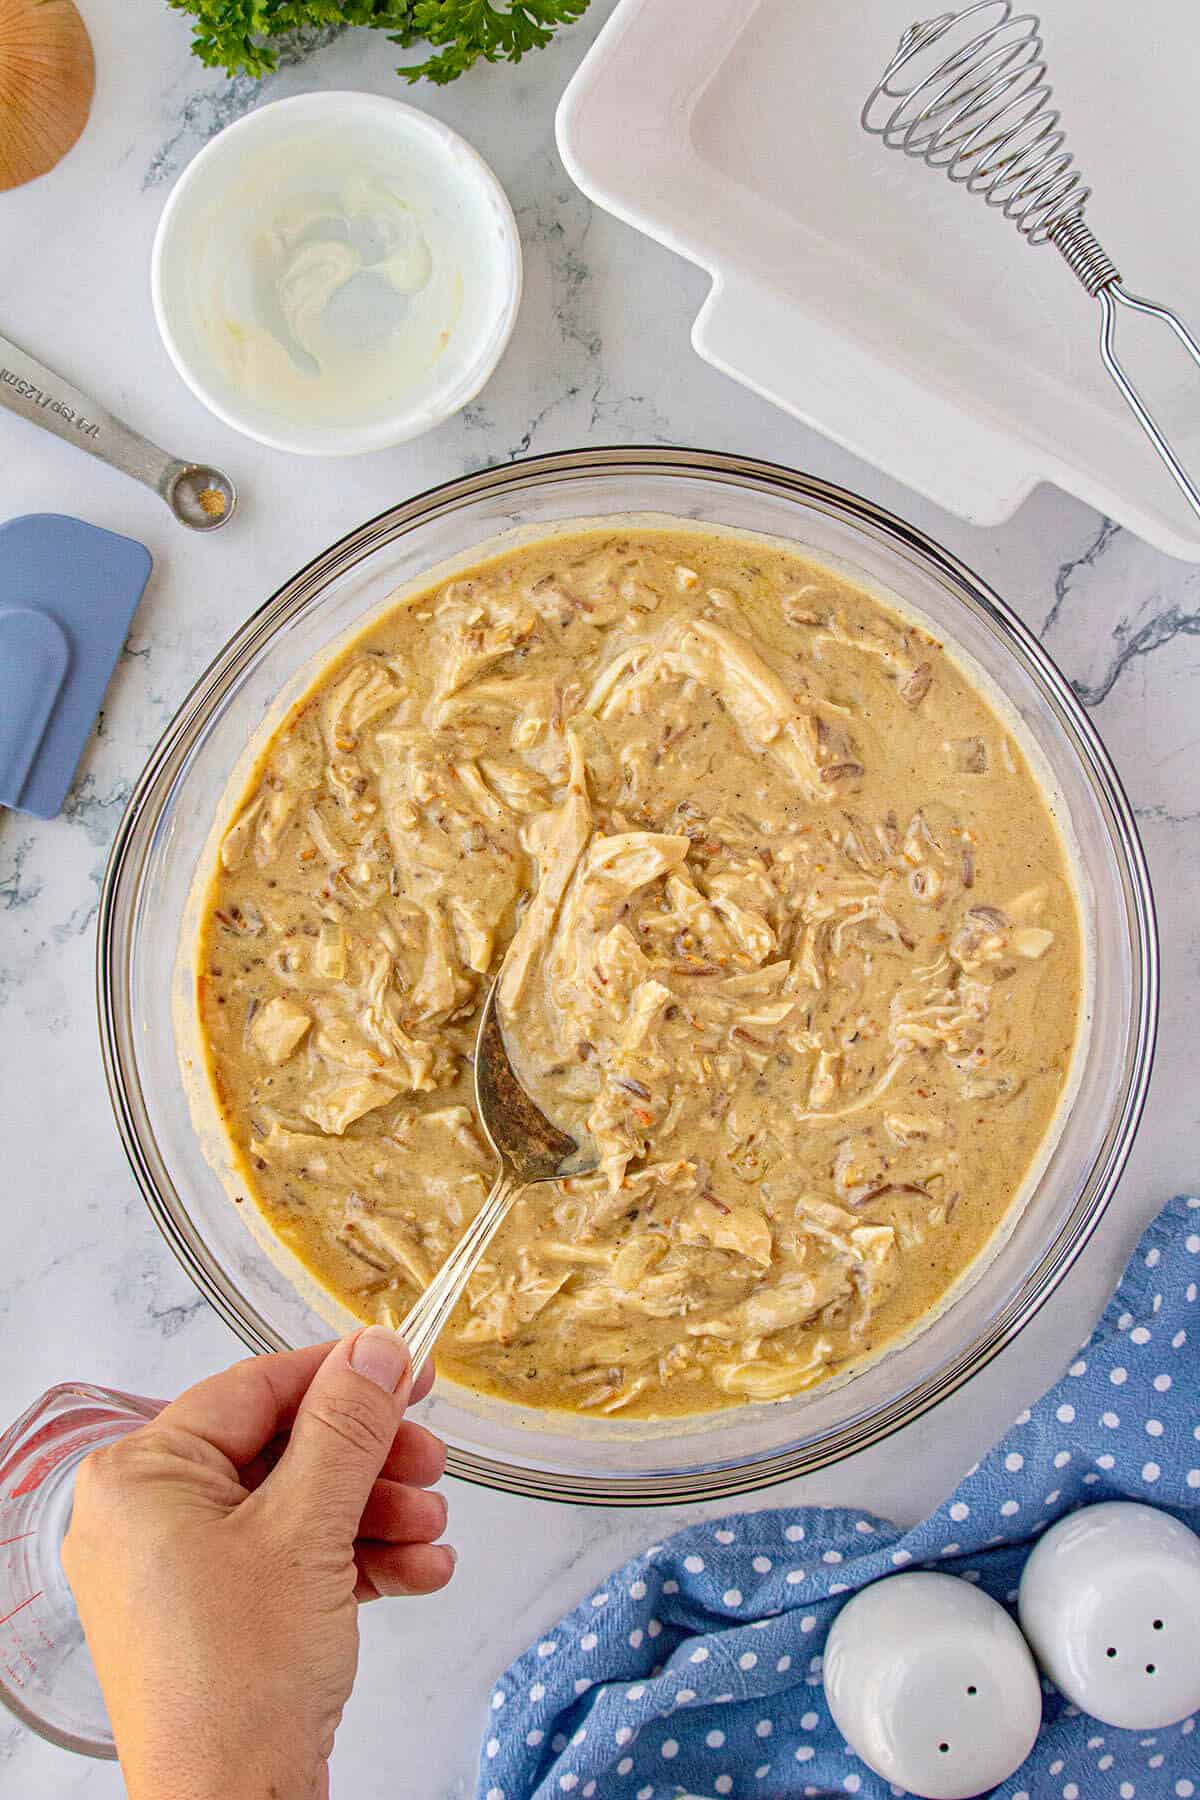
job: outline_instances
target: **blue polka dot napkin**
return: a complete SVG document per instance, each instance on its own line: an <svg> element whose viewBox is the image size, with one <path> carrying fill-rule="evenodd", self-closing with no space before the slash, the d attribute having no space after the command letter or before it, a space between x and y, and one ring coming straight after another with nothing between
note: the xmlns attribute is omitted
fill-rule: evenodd
<svg viewBox="0 0 1200 1800"><path fill-rule="evenodd" d="M512 1666L492 1694L477 1800L679 1800L680 1796L765 1800L849 1794L872 1800L903 1793L875 1775L849 1751L823 1703L821 1651L844 1594L904 1567L936 1567L978 1583L1011 1610L1031 1538L1065 1512L1098 1499L1131 1498L1164 1507L1200 1531L1200 1199L1178 1198L1150 1226L1096 1331L1067 1372L928 1520L909 1532L863 1512L818 1508L752 1513L687 1529L627 1564ZM1185 1800L1200 1795L1200 1738L1195 1718L1145 1735L1107 1727L1081 1714L1045 1683L1043 1727L1031 1758L993 1794L1003 1800Z"/></svg>

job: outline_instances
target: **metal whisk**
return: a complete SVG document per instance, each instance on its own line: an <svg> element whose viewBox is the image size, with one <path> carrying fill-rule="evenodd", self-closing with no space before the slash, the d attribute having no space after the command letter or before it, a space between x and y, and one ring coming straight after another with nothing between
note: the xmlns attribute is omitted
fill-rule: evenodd
<svg viewBox="0 0 1200 1800"><path fill-rule="evenodd" d="M1173 310L1126 290L1118 269L1082 217L1091 190L1073 163L1048 81L1039 18L1031 13L1012 14L1012 0L977 0L977 4L910 26L862 110L862 127L890 147L923 161L1003 211L1032 246L1053 243L1087 291L1101 306L1100 353L1106 369L1194 511L1200 516L1200 494L1120 362L1114 345L1118 304L1165 323L1200 367L1200 345ZM998 15L929 68L927 52L984 12ZM920 61L926 73L910 67Z"/></svg>

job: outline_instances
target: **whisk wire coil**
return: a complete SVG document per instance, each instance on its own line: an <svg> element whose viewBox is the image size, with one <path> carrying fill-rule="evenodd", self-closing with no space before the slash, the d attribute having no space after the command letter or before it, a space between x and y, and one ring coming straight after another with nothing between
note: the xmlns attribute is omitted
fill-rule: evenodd
<svg viewBox="0 0 1200 1800"><path fill-rule="evenodd" d="M1200 490L1188 475L1120 361L1114 340L1119 305L1166 324L1200 368L1200 344L1171 309L1124 289L1118 267L1084 222L1083 213L1092 192L1074 163L1048 79L1039 18L1033 13L1013 13L1012 0L975 0L974 4L910 26L860 113L863 129L904 154L924 162L1001 210L1033 247L1052 242L1086 290L1101 306L1100 354L1105 367L1193 510L1200 516ZM932 63L929 54L945 43L947 53Z"/></svg>
<svg viewBox="0 0 1200 1800"><path fill-rule="evenodd" d="M889 145L940 170L1002 211L1032 243L1046 242L1057 224L1082 212L1090 191L1067 150L1059 112L1052 107L1039 23L1034 14L1011 15L1011 0L977 0L975 5L910 28L861 112L863 128ZM988 12L1000 15L921 74L928 52L971 19Z"/></svg>

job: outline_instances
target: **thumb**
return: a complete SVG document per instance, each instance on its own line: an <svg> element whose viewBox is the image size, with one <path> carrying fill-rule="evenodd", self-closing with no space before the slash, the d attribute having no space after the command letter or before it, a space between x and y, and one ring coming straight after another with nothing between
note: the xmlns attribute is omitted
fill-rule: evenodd
<svg viewBox="0 0 1200 1800"><path fill-rule="evenodd" d="M349 1543L356 1537L362 1513L403 1418L411 1390L411 1367L408 1349L399 1335L382 1326L371 1326L338 1343L324 1360L309 1386L295 1418L287 1448L268 1481L279 1497L287 1496L300 1510L316 1515L325 1531Z"/></svg>

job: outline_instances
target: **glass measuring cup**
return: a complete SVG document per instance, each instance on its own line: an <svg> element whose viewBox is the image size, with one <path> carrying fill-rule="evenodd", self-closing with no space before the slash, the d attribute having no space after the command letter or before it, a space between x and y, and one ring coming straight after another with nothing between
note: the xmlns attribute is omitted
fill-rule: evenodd
<svg viewBox="0 0 1200 1800"><path fill-rule="evenodd" d="M76 1471L85 1456L155 1418L166 1403L76 1382L48 1389L0 1438L0 1698L23 1724L58 1746L83 1754L112 1759L116 1753L107 1713L59 1555L69 1522Z"/></svg>

